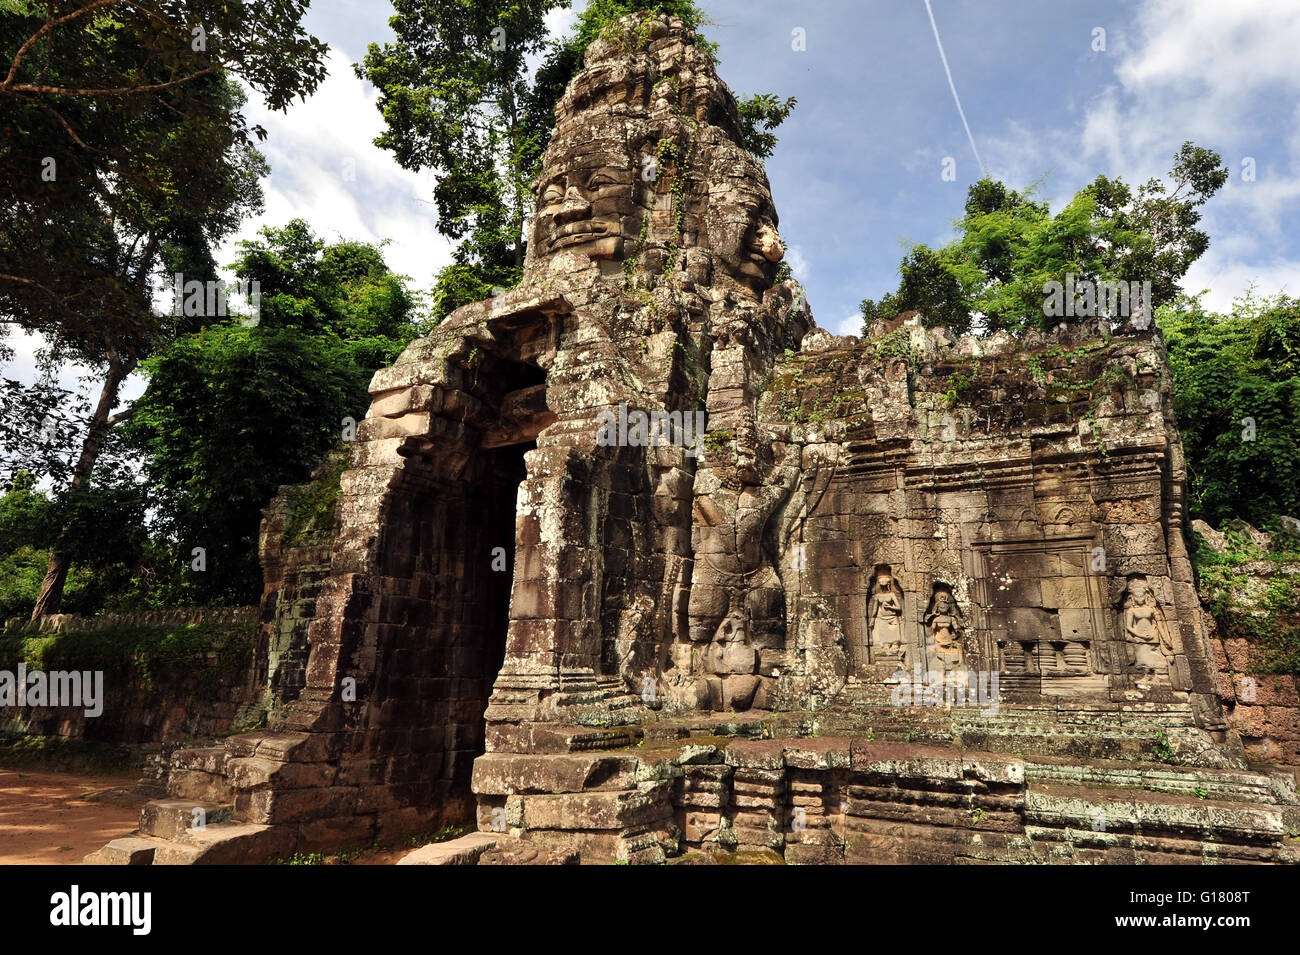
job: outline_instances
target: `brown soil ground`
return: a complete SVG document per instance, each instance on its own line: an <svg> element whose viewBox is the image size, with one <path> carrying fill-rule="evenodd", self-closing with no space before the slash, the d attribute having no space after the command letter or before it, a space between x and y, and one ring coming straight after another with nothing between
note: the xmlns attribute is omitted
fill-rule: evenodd
<svg viewBox="0 0 1300 955"><path fill-rule="evenodd" d="M80 864L84 856L114 839L129 833L138 825L140 808L149 797L132 791L132 779L118 776L100 776L0 768L0 865L27 864Z"/></svg>

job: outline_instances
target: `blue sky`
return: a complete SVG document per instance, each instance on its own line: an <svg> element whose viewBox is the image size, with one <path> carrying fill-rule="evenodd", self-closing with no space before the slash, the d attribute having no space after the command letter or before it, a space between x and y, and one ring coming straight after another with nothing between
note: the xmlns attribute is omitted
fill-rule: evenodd
<svg viewBox="0 0 1300 955"><path fill-rule="evenodd" d="M1184 283L1189 290L1210 289L1209 304L1223 309L1253 280L1265 291L1300 291L1300 68L1300 0L932 0L933 12L976 147L991 173L1019 189L1033 182L1054 210L1100 172L1136 183L1167 173L1174 153L1185 139L1219 150L1232 172L1230 184L1204 208L1212 246ZM795 4L778 0L700 0L713 23L703 32L720 43L721 74L738 95L770 91L799 101L767 166L789 256L820 325L838 333L857 333L857 302L892 289L905 242L946 242L979 169L952 97L923 0L832 0ZM408 173L370 142L381 129L375 91L350 71L369 42L391 38L385 0L319 0L308 15L308 28L332 47L329 78L314 98L272 115L250 100L249 117L270 131L262 147L271 164L265 215L247 222L237 238L301 215L329 238L389 239L389 263L425 288L450 257L450 244L437 234L430 172ZM567 30L574 12L558 10L550 19L555 31ZM29 365L33 341L20 340L18 371ZM945 156L956 161L956 181L940 178ZM791 31L803 29L807 49L795 51ZM1255 182L1242 179L1245 159L1254 159ZM1105 30L1105 50L1093 50L1098 28ZM233 239L219 261L232 259ZM135 381L123 397L139 393Z"/></svg>

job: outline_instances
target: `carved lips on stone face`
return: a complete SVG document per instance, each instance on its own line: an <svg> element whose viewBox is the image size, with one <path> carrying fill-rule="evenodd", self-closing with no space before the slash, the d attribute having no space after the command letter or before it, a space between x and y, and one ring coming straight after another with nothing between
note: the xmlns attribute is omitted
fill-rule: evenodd
<svg viewBox="0 0 1300 955"><path fill-rule="evenodd" d="M532 240L539 255L543 256L562 251L578 251L594 259L620 258L623 251L624 219L634 213L635 171L625 166L602 165L561 171L540 183L537 212L534 219Z"/></svg>

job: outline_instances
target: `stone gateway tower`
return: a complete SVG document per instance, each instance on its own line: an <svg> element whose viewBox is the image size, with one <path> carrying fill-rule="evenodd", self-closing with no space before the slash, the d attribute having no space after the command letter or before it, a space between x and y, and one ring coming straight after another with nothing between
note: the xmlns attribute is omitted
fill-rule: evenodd
<svg viewBox="0 0 1300 955"><path fill-rule="evenodd" d="M389 839L472 819L480 832L472 853L580 854L583 861L660 861L689 850L775 852L792 862L1277 858L1295 792L1245 769L1239 742L1227 731L1184 540L1182 455L1159 333L1098 327L958 341L913 319L861 341L816 330L799 284L776 279L784 252L765 171L743 148L736 103L692 33L677 20L636 14L594 43L562 99L538 181L523 281L516 289L458 310L372 380L372 405L340 474L333 520L315 543L290 536L292 490L269 509L263 529L265 677L271 729L173 756L169 799L149 804L139 837L101 849L103 859L222 862ZM1205 827L1194 787L1222 796L1221 824ZM1160 823L1139 804L1153 789L1164 801ZM1142 781L1122 806L1113 792ZM187 825L199 805L209 825Z"/></svg>

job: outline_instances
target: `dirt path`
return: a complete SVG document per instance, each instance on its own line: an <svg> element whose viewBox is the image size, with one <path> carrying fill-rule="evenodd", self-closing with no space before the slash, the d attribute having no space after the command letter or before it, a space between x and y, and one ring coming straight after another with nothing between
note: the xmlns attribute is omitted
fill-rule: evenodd
<svg viewBox="0 0 1300 955"><path fill-rule="evenodd" d="M97 776L0 768L0 865L27 864L79 864L85 855L106 843L135 829L138 823L140 806L149 798L131 791L132 779L118 776Z"/></svg>

